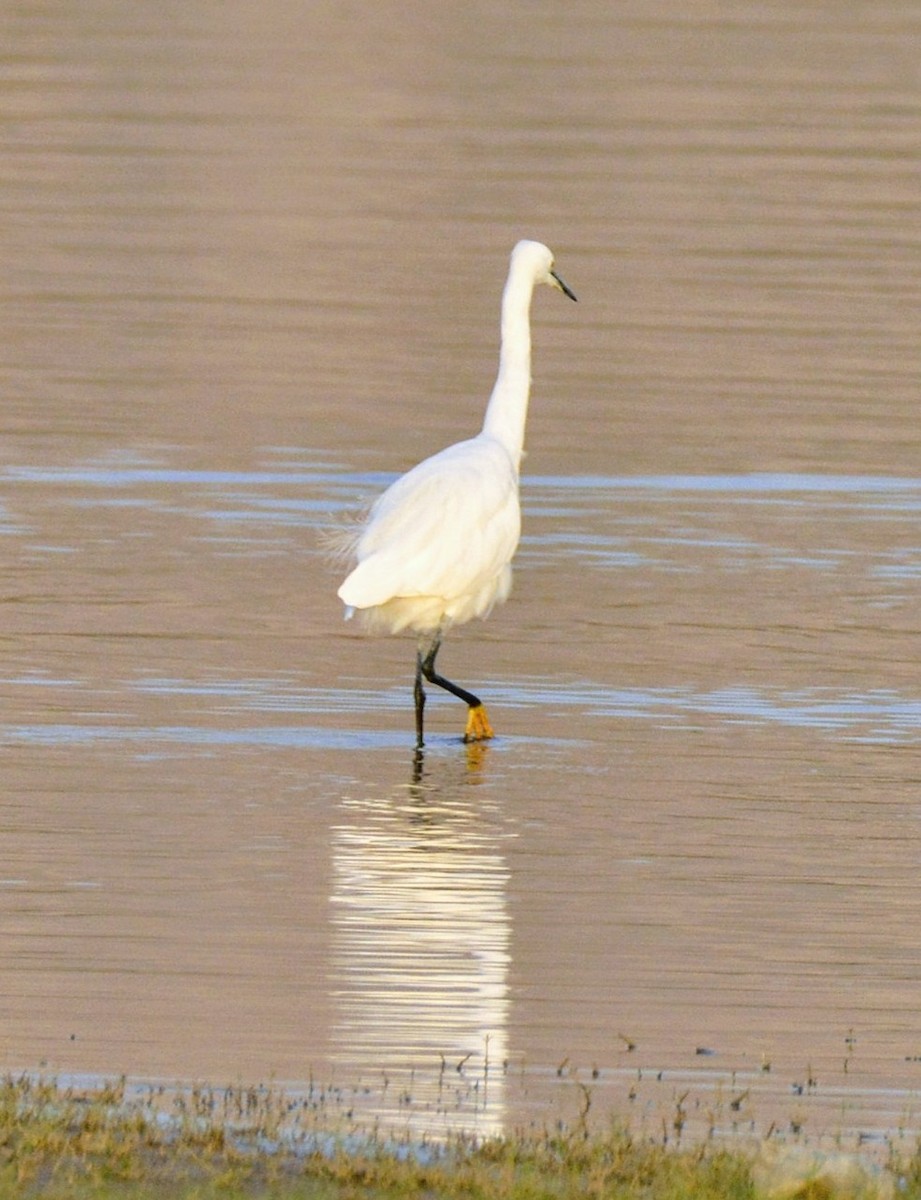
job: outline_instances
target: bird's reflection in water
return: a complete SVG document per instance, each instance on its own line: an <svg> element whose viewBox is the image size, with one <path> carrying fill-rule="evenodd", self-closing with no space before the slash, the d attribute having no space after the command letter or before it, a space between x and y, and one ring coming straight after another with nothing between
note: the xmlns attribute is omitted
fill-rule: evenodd
<svg viewBox="0 0 921 1200"><path fill-rule="evenodd" d="M465 756L462 766L455 764L454 783L460 782L461 773L465 768L466 778L462 781L473 786L486 778L484 770L490 746L484 742L473 742L463 745ZM425 758L426 753L424 747L418 747L414 752L412 761L411 786L419 789L414 794L423 799L426 781ZM440 786L436 778L431 778L431 786L436 790L445 786L445 779ZM447 763L439 764L446 772L450 769Z"/></svg>
<svg viewBox="0 0 921 1200"><path fill-rule="evenodd" d="M508 873L502 848L505 828L488 786L488 747L471 743L460 757L426 759L417 751L408 786L388 796L343 800L342 819L333 831L332 956L337 1017L334 1033L334 1055L353 1079L409 1079L416 1109L431 1113L433 1128L451 1124L452 1117L485 1131L500 1131L504 1101L504 1062L507 1057L508 978L510 931L506 897Z"/></svg>

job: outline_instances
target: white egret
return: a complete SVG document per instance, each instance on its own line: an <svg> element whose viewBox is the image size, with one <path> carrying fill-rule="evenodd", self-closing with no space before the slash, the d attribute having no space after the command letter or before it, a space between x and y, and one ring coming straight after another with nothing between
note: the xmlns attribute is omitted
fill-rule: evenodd
<svg viewBox="0 0 921 1200"><path fill-rule="evenodd" d="M423 745L424 680L449 691L469 705L464 741L476 741L494 736L486 711L478 697L435 672L435 661L443 636L451 626L484 617L509 595L512 577L511 562L520 537L519 473L530 388L530 305L535 285L550 284L573 300L577 298L554 270L552 252L541 243L523 239L513 249L501 307L501 343L498 373L481 432L422 461L393 483L375 502L351 546L356 564L338 591L348 618L358 610L370 628L396 633L408 628L419 636L414 690L417 748Z"/></svg>

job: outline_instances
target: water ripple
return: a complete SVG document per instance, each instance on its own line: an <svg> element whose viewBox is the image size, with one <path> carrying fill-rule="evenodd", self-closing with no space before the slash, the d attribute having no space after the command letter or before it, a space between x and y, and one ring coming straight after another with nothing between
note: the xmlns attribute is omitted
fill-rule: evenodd
<svg viewBox="0 0 921 1200"><path fill-rule="evenodd" d="M651 722L660 727L684 730L699 728L703 722L755 728L776 726L807 729L853 741L900 742L917 737L921 728L921 698L885 688L863 692L825 687L791 689L732 685L717 689L614 687L586 680L569 682L534 677L513 682L494 681L483 687L491 702L508 709L550 708L559 713L570 711L580 740L591 734L578 717ZM406 731L378 732L307 725L227 728L197 724L161 726L68 723L7 725L1 739L7 744L86 744L98 742L166 742L208 747L230 746L347 749L379 749L405 745ZM198 681L161 678L136 680L135 691L220 703L203 705L203 719L234 713L277 713L331 716L410 711L409 688L301 688L270 679ZM499 742L512 743L515 737L503 737Z"/></svg>

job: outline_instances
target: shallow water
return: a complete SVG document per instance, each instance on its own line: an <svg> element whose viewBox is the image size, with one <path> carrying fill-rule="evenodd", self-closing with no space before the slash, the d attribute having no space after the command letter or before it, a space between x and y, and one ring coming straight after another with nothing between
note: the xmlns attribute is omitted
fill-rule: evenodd
<svg viewBox="0 0 921 1200"><path fill-rule="evenodd" d="M154 5L18 10L0 87L10 115L0 145L10 267L0 285L10 360L0 451L0 536L5 562L0 990L4 1066L188 1080L330 1079L365 1093L367 1110L431 1127L450 1118L488 1131L578 1113L585 1094L656 1127L683 1097L698 1127L805 1121L807 1129L914 1130L921 1077L918 586L921 576L916 229L920 22L908 4L804 11L800 5L571 7L439 15L393 2L362 15L277 4L166 15ZM412 755L411 642L364 639L342 620L322 537L419 456L475 429L489 388L504 255L520 234L546 238L581 304L534 300L535 380L515 592L504 610L451 636L439 664L483 695L499 735L490 746L464 748L459 704L433 695L425 758Z"/></svg>

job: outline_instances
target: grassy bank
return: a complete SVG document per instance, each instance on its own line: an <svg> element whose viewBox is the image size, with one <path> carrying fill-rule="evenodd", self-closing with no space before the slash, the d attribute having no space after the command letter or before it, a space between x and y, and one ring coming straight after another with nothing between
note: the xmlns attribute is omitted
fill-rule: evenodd
<svg viewBox="0 0 921 1200"><path fill-rule="evenodd" d="M143 1101L127 1100L122 1083L83 1093L24 1075L0 1083L0 1197L43 1196L83 1200L144 1197L197 1198L276 1197L280 1200L399 1200L406 1198L469 1200L654 1200L774 1200L842 1198L849 1200L921 1200L921 1159L917 1156L872 1169L855 1155L821 1155L783 1143L735 1150L709 1144L683 1151L658 1145L619 1126L593 1132L578 1126L568 1131L473 1142L456 1139L446 1145L394 1141L378 1133L369 1136L330 1122L315 1106L309 1123L283 1093L269 1089L192 1090L169 1095L152 1091Z"/></svg>

